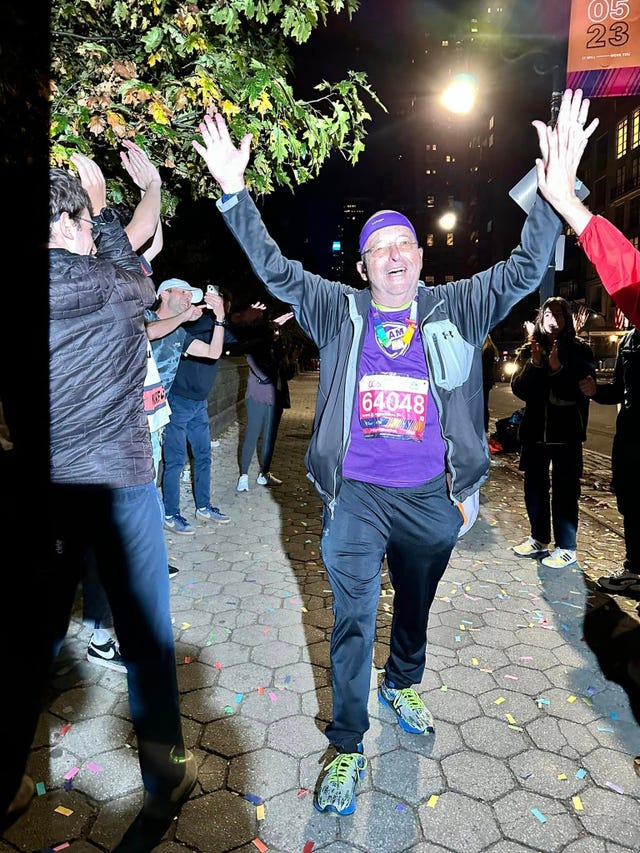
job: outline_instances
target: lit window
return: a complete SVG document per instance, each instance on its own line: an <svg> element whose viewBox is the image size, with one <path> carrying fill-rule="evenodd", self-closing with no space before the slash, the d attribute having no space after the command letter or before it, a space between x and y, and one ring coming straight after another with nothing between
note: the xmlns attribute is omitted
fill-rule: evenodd
<svg viewBox="0 0 640 853"><path fill-rule="evenodd" d="M434 245L434 234L429 232L426 236L426 246L429 247L433 247Z"/></svg>
<svg viewBox="0 0 640 853"><path fill-rule="evenodd" d="M446 245L449 246L453 246L454 244L454 235L451 231L446 234Z"/></svg>
<svg viewBox="0 0 640 853"><path fill-rule="evenodd" d="M445 275L445 281L446 283L453 282L454 280L454 276L452 275Z"/></svg>
<svg viewBox="0 0 640 853"><path fill-rule="evenodd" d="M441 46L444 47L448 47L449 45L449 41L447 40L442 40L441 42Z"/></svg>
<svg viewBox="0 0 640 853"><path fill-rule="evenodd" d="M445 162L449 163L453 163L455 162L455 158L453 155L449 155L449 154L445 156Z"/></svg>
<svg viewBox="0 0 640 853"><path fill-rule="evenodd" d="M640 106L632 112L630 121L631 125L631 149L634 149L640 146Z"/></svg>
<svg viewBox="0 0 640 853"><path fill-rule="evenodd" d="M427 195L427 208L431 208L435 207L435 196L431 195Z"/></svg>
<svg viewBox="0 0 640 853"><path fill-rule="evenodd" d="M622 157L627 153L628 137L628 125L626 117L616 125L616 156L618 159Z"/></svg>
<svg viewBox="0 0 640 853"><path fill-rule="evenodd" d="M435 283L435 278L433 275L429 275L424 278L425 284L432 285Z"/></svg>

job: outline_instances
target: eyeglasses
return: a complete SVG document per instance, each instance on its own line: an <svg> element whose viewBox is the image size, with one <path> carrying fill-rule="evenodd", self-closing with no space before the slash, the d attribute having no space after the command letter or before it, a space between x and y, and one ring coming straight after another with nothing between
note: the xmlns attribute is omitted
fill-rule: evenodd
<svg viewBox="0 0 640 853"><path fill-rule="evenodd" d="M78 216L74 218L78 221L79 221L87 223L93 228L94 224L92 220L79 216Z"/></svg>
<svg viewBox="0 0 640 853"><path fill-rule="evenodd" d="M400 253L405 254L409 254L419 246L417 242L406 239L403 239L376 246L363 252L362 255L370 254L375 259L381 258L388 254L391 247L395 246Z"/></svg>

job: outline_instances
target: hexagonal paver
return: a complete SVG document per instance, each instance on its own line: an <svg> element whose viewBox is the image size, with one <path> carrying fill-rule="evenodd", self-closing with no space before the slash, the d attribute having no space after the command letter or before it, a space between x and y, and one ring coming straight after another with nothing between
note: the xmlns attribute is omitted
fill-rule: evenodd
<svg viewBox="0 0 640 853"><path fill-rule="evenodd" d="M463 723L460 728L465 743L472 749L495 757L504 759L517 754L525 750L528 742L524 734L509 726L502 720L484 717L480 717Z"/></svg>
<svg viewBox="0 0 640 853"><path fill-rule="evenodd" d="M225 757L230 758L261 748L265 743L266 725L254 720L246 720L239 716L234 715L212 722L205 727L202 737L202 746L210 751L215 752Z"/></svg>
<svg viewBox="0 0 640 853"><path fill-rule="evenodd" d="M187 802L181 809L176 828L176 839L181 842L205 853L215 853L236 848L243 844L249 844L258 834L258 824L255 805L227 791L216 791Z"/></svg>
<svg viewBox="0 0 640 853"><path fill-rule="evenodd" d="M435 843L439 844L456 853L482 853L490 844L499 841L501 834L490 807L455 792L445 791L431 807L427 806L419 810L419 818L424 836Z"/></svg>
<svg viewBox="0 0 640 853"><path fill-rule="evenodd" d="M267 740L270 747L296 757L307 756L320 749L326 749L327 743L323 733L307 718L299 717L293 717L271 723L268 729Z"/></svg>
<svg viewBox="0 0 640 853"><path fill-rule="evenodd" d="M493 802L517 786L517 782L513 775L501 760L484 755L477 752L465 751L444 758L441 763L443 772L450 789L478 800L485 802Z"/></svg>
<svg viewBox="0 0 640 853"><path fill-rule="evenodd" d="M376 758L370 767L373 786L387 793L398 801L412 805L417 805L434 794L441 794L444 790L444 779L437 761L418 754L407 754L402 750L396 749ZM366 754L370 754L367 749Z"/></svg>
<svg viewBox="0 0 640 853"><path fill-rule="evenodd" d="M260 797L263 801L293 788L297 788L298 782L298 766L296 760L290 756L273 749L265 749L258 754L250 753L232 759L229 766L228 779L228 787L242 796L250 794Z"/></svg>
<svg viewBox="0 0 640 853"><path fill-rule="evenodd" d="M521 787L534 791L542 795L551 796L561 800L565 800L579 793L586 785L585 781L576 777L576 773L580 770L580 764L551 752L542 750L528 750L509 760L509 765L520 781Z"/></svg>
<svg viewBox="0 0 640 853"><path fill-rule="evenodd" d="M543 850L549 853L561 853L569 843L577 838L580 833L579 826L567 807L559 801L527 791L515 791L508 794L501 800L494 804L494 810L503 835L507 838L530 846L535 850Z"/></svg>

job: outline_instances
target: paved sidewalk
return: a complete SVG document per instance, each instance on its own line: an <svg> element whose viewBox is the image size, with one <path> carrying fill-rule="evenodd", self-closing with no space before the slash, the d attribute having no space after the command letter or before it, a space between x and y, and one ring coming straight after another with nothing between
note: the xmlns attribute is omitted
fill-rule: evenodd
<svg viewBox="0 0 640 853"><path fill-rule="evenodd" d="M272 472L285 481L278 489L257 486L254 463L248 493L235 493L240 426L228 428L213 451L213 502L232 517L228 526L196 521L196 536L167 535L171 561L181 569L171 586L185 734L199 762L199 783L158 850L162 853L227 853L231 851L411 853L617 853L640 850L640 782L632 762L640 752L640 729L630 706L640 716L638 649L640 628L632 601L592 593L592 578L619 566L624 553L604 458L589 456L579 536L580 567L549 571L534 560L516 557L509 548L528 534L520 476L513 456L495 457L482 495L479 522L458 544L432 609L426 674L420 689L437 722L435 737L417 737L403 732L374 692L387 653L393 590L383 574L370 702L371 728L363 740L369 763L354 816L343 818L316 813L311 798L326 743L322 730L330 716L329 634L332 622L331 596L319 553L321 504L305 475L303 459L311 429L318 374L305 373L291 381L292 409L284 412ZM88 663L84 657L89 636L77 611L56 664L50 696L27 767L43 792L0 840L0 853L64 849L74 853L110 851L140 807L142 791L128 711L125 676ZM182 510L193 521L189 484L184 483Z"/></svg>

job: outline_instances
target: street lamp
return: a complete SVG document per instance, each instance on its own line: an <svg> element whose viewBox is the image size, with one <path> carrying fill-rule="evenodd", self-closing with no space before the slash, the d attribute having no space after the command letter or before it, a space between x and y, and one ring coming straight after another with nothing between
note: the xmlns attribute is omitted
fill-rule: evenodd
<svg viewBox="0 0 640 853"><path fill-rule="evenodd" d="M442 93L440 100L443 106L451 112L457 114L465 114L470 112L474 107L477 91L477 83L475 77L469 74L463 73L456 75L451 82Z"/></svg>
<svg viewBox="0 0 640 853"><path fill-rule="evenodd" d="M440 217L438 221L438 226L444 230L444 231L451 232L455 227L457 220L456 214L452 212L447 212Z"/></svg>

